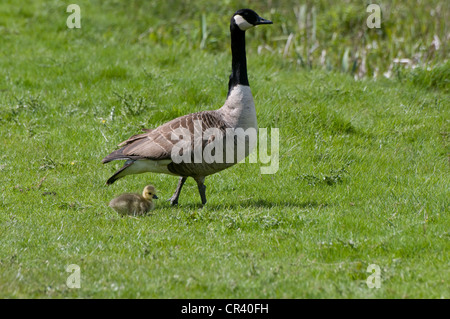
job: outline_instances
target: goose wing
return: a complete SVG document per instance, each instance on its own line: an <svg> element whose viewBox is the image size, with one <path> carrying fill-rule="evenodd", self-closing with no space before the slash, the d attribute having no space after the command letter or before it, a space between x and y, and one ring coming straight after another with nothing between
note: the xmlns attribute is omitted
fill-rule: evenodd
<svg viewBox="0 0 450 319"><path fill-rule="evenodd" d="M205 112L193 113L177 118L166 123L153 130L150 130L145 133L135 135L120 144L121 148L113 152L103 159L102 162L105 163L115 160L129 159L136 160L142 159L161 160L170 159L172 150L175 144L179 143L179 139L173 139L172 136L180 136L183 132L191 134L191 145L193 150L194 142L194 133L201 134L198 130L204 131L209 128L215 128L225 132L226 128L230 127L216 111L203 111ZM202 141L204 146L209 141Z"/></svg>

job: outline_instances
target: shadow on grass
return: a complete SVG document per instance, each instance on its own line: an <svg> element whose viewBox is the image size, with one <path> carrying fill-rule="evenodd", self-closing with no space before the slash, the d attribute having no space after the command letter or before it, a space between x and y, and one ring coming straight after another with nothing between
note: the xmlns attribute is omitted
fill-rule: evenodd
<svg viewBox="0 0 450 319"><path fill-rule="evenodd" d="M321 203L314 201L299 202L293 201L273 201L258 199L260 200L254 200L240 201L232 203L219 203L207 202L204 206L198 203L181 203L177 206L172 207L175 209L199 209L203 208L213 210L237 209L254 208L286 208L290 207L295 208L308 208L325 207L329 205L325 203ZM171 205L168 203L160 208L168 208L166 207Z"/></svg>

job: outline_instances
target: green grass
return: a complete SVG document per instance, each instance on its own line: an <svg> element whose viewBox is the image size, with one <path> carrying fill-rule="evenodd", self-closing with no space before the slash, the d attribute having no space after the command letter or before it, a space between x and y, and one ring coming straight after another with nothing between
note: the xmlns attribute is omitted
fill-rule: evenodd
<svg viewBox="0 0 450 319"><path fill-rule="evenodd" d="M107 2L78 1L82 11L82 29L67 30L65 5L57 1L30 1L27 6L4 0L0 5L0 260L0 298L316 298L449 298L450 258L449 177L449 61L443 38L440 50L412 71L396 65L390 80L380 76L373 80L371 73L356 82L350 69L341 73L342 54L357 29L355 23L365 17L365 6L360 13L357 2L346 2L339 5L323 0L317 6L317 37L323 48L339 47L324 70L313 53L309 67L299 63L293 46L285 56L279 39L293 31L297 21L290 5L238 5L235 1L224 1L205 12L205 2ZM120 142L145 127L150 128L187 113L220 107L226 98L230 61L227 23L232 12L242 6L249 6L276 24L248 31L248 57L249 77L256 104L259 126L280 128L280 169L275 175L260 175L260 164L241 164L206 179L208 203L202 209L194 180L188 180L180 198L180 206L173 208L164 200L172 195L178 178L154 174L129 176L108 187L104 182L121 164L102 165L100 160ZM392 20L398 11L406 21L422 13L421 29L409 24L387 23L378 44L381 52L373 52L367 68L384 72L392 62L398 52L423 53L421 46L445 28L447 1L418 2L412 6L398 0L390 5ZM124 219L106 206L109 200L122 192L139 191L150 182L158 188L160 200L150 216ZM368 265L381 266L381 289L368 289L366 282ZM66 284L68 264L80 265L81 289L69 289ZM342 45L326 40L333 29L343 33ZM202 41L202 21L207 23L208 36ZM427 15L431 8L442 7L433 19ZM305 48L298 32L298 55ZM273 48L257 54L260 44ZM404 41L396 42L403 33Z"/></svg>

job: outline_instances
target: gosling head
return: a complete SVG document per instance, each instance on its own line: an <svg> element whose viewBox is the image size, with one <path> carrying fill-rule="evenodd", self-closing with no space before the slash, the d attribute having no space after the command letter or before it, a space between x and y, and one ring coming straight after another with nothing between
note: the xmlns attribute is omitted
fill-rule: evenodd
<svg viewBox="0 0 450 319"><path fill-rule="evenodd" d="M153 199L158 199L157 195L156 194L156 190L154 186L152 185L147 185L144 189L142 194L143 198L150 201Z"/></svg>
<svg viewBox="0 0 450 319"><path fill-rule="evenodd" d="M269 20L267 20L261 17L254 11L250 9L241 9L237 11L236 11L232 18L231 19L231 27L236 26L242 31L245 31L257 25L266 24L272 24L273 22Z"/></svg>

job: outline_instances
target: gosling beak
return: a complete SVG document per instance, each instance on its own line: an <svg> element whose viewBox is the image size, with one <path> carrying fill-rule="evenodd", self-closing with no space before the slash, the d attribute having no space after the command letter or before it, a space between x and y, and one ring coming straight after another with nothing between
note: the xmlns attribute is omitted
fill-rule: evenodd
<svg viewBox="0 0 450 319"><path fill-rule="evenodd" d="M155 193L153 196L153 199L158 199L157 195Z"/></svg>
<svg viewBox="0 0 450 319"><path fill-rule="evenodd" d="M256 23L256 25L265 24L273 24L273 22L269 20L259 17Z"/></svg>

